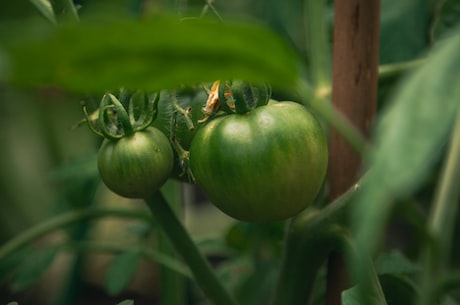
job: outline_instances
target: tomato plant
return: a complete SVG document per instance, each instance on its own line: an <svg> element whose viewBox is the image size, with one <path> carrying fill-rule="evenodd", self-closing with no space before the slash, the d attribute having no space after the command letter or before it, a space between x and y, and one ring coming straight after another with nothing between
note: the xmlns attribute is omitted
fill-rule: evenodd
<svg viewBox="0 0 460 305"><path fill-rule="evenodd" d="M190 149L190 164L193 175L212 203L231 216L244 221L267 221L280 220L293 216L308 206L316 196L322 184L327 168L327 146L325 136L319 123L303 106L293 102L281 102L256 108L248 113L221 116L211 120L197 132Z"/></svg>

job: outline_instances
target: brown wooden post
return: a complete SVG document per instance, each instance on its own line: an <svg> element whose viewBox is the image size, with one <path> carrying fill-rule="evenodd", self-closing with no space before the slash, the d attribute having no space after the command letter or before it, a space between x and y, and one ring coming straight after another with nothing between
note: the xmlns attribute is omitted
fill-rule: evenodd
<svg viewBox="0 0 460 305"><path fill-rule="evenodd" d="M335 0L335 7L333 51L333 75L332 100L334 107L346 116L365 136L369 136L376 112L377 104L378 68L379 28L380 0ZM351 187L357 180L360 174L361 164L361 158L336 131L332 129L330 137L329 151L330 151L329 169L330 197L331 201ZM328 270L326 305L341 305L341 292L347 288L347 272L341 256L336 253L332 253L329 259Z"/></svg>

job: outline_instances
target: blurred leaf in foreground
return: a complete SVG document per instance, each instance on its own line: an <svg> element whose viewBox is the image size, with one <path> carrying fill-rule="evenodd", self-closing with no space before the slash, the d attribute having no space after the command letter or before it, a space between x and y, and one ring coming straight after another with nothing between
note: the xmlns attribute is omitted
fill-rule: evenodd
<svg viewBox="0 0 460 305"><path fill-rule="evenodd" d="M127 20L83 21L77 24L63 24L57 27L49 27L43 30L30 24L19 30L10 27L8 32L0 31L0 39L7 41L4 47L10 60L10 73L7 81L19 85L32 86L53 85L76 91L86 92L116 89L122 86L155 91L161 89L173 88L185 84L194 84L221 79L232 79L237 78L255 82L269 81L273 85L292 87L299 73L295 54L282 40L266 27L260 25L247 23L221 23L204 19L187 19L181 21L177 18L164 15L157 15L149 19L141 21Z"/></svg>
<svg viewBox="0 0 460 305"><path fill-rule="evenodd" d="M369 255L374 251L385 224L395 198L401 198L411 195L425 181L426 177L441 154L446 143L456 114L460 107L460 86L460 76L458 72L460 68L460 31L456 31L447 39L439 43L429 55L426 62L403 81L392 102L377 122L375 138L375 149L371 154L369 160L369 169L354 211L354 222L358 237L358 248L365 255Z"/></svg>

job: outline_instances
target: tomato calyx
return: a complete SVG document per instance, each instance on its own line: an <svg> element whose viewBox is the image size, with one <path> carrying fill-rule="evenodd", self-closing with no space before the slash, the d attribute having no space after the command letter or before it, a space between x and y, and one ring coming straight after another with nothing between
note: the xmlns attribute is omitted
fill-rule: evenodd
<svg viewBox="0 0 460 305"><path fill-rule="evenodd" d="M204 123L209 119L219 113L232 114L236 113L240 114L244 114L249 112L255 108L261 106L266 105L270 99L271 93L271 88L267 84L255 85L238 80L222 82L218 80L212 84L211 89L207 90L208 98L202 110L205 116L203 119L199 120L199 123Z"/></svg>
<svg viewBox="0 0 460 305"><path fill-rule="evenodd" d="M143 130L150 126L157 115L158 111L159 94L155 94L153 97L143 92L137 92L133 93L122 88L117 96L111 93L106 93L102 98L98 109L93 114L88 114L86 107L82 106L86 121L91 131L97 135L101 136L110 140L116 140L134 135L135 132Z"/></svg>

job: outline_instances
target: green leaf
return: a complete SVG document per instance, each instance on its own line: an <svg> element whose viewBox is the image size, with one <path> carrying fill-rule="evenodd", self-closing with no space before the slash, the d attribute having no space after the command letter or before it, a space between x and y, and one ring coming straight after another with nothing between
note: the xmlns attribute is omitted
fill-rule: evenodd
<svg viewBox="0 0 460 305"><path fill-rule="evenodd" d="M342 292L342 305L375 305L379 304L378 300L374 298L371 299L370 297L364 300L363 300L362 296L361 291L358 286L355 286ZM368 302L371 301L371 303Z"/></svg>
<svg viewBox="0 0 460 305"><path fill-rule="evenodd" d="M6 41L15 32L6 48L11 60L11 71L9 79L12 83L29 86L56 85L71 90L84 92L117 89L122 86L136 89L157 90L177 87L184 84L194 84L213 81L217 79L231 79L238 78L257 83L267 81L273 85L292 88L299 73L297 58L292 50L280 38L267 28L256 24L244 23L223 23L202 19L185 20L181 21L174 17L163 15L157 15L150 19L141 21L125 20L117 20L92 22L88 21L77 24L68 24L52 28L40 29L32 25L16 33L13 29L3 35Z"/></svg>
<svg viewBox="0 0 460 305"><path fill-rule="evenodd" d="M388 300L388 304L395 305L401 305L412 304L414 299L416 299L417 295L419 291L416 285L413 280L408 277L395 275L386 274L379 277L380 282L386 298Z"/></svg>
<svg viewBox="0 0 460 305"><path fill-rule="evenodd" d="M29 253L33 253L33 255L25 256L22 262L16 270L11 285L11 289L14 291L20 291L25 289L29 287L42 277L45 271L47 270L54 260L59 251L59 247L55 246L51 246L41 249L36 249Z"/></svg>
<svg viewBox="0 0 460 305"><path fill-rule="evenodd" d="M55 24L57 23L55 14L54 13L53 8L49 0L31 0L30 1L39 11L44 17L52 23Z"/></svg>
<svg viewBox="0 0 460 305"><path fill-rule="evenodd" d="M460 106L460 76L458 72L460 68L460 31L457 31L433 50L426 62L417 69L403 82L396 93L392 102L380 118L376 126L375 143L375 149L371 154L369 160L369 170L365 178L354 209L354 222L357 233L357 241L359 252L368 257L376 247L395 198L410 196L423 183L441 154L446 142L456 114ZM357 264L359 269L363 265Z"/></svg>
<svg viewBox="0 0 460 305"><path fill-rule="evenodd" d="M125 300L121 302L116 305L134 305L134 301L132 300Z"/></svg>
<svg viewBox="0 0 460 305"><path fill-rule="evenodd" d="M113 259L106 273L105 284L107 291L110 295L117 295L123 291L128 285L132 279L137 269L141 256L138 251L130 251L121 253L115 257Z"/></svg>
<svg viewBox="0 0 460 305"><path fill-rule="evenodd" d="M419 269L415 264L405 257L404 257L402 253L398 251L394 251L392 252L383 254L377 258L375 262L375 266L376 270L379 275L388 274L411 275L417 272Z"/></svg>
<svg viewBox="0 0 460 305"><path fill-rule="evenodd" d="M10 302L6 305L18 305L18 302Z"/></svg>

